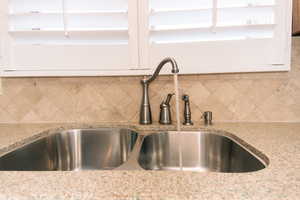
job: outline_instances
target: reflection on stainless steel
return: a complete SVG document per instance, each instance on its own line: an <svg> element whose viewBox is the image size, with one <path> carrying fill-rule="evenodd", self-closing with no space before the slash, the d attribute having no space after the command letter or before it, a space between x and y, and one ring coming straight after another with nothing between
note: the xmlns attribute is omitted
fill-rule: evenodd
<svg viewBox="0 0 300 200"><path fill-rule="evenodd" d="M128 160L137 140L138 134L128 129L120 129L103 128L99 129L71 130L51 135L40 139L32 143L28 144L5 155L0 158L0 170L13 171L55 171L59 170L64 171L89 170L94 170L98 169L105 170L113 169L118 167Z"/></svg>
<svg viewBox="0 0 300 200"><path fill-rule="evenodd" d="M186 132L184 133L172 132L156 134L145 137L139 156L139 163L145 170L180 170L179 147L181 142L182 156L182 170L199 171L230 172L234 173L239 172L248 172L260 170L266 167L262 160L249 151L244 147L234 140L227 137L211 133L203 132Z"/></svg>

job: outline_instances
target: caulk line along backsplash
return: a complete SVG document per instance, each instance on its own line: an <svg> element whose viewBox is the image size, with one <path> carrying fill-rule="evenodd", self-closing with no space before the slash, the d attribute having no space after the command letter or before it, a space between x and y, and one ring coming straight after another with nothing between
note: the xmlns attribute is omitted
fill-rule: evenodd
<svg viewBox="0 0 300 200"><path fill-rule="evenodd" d="M0 123L38 123L83 122L138 122L138 118L141 96L140 77L77 77L73 78L3 78L3 93L0 97ZM181 93L190 94L193 122L201 122L201 112L208 110L213 111L214 121L231 122L241 121L252 122L256 121L263 122L300 122L300 38L293 38L292 67L292 72L229 74L195 75L180 76L179 80ZM173 91L173 79L169 76L162 76L150 85L150 97L154 122L158 120L159 106L168 93ZM175 120L174 102L172 102L173 117Z"/></svg>

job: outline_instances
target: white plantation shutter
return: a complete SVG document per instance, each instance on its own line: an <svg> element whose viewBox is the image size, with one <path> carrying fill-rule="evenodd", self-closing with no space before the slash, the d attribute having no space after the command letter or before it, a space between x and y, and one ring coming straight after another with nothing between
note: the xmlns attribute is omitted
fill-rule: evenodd
<svg viewBox="0 0 300 200"><path fill-rule="evenodd" d="M114 71L127 70L138 66L137 19L136 0L112 0L108 1L104 0L5 0L5 3L1 3L2 9L6 7L9 9L2 18L6 18L7 23L1 28L7 28L4 47L7 53L5 61L5 72L16 71L87 71L91 70Z"/></svg>
<svg viewBox="0 0 300 200"><path fill-rule="evenodd" d="M208 73L231 72L276 71L288 70L290 66L290 47L292 0L147 0L0 0L0 63L2 76L20 76L103 75L134 75L152 73L148 69L156 66L163 58L168 56L175 57L180 66L181 73Z"/></svg>
<svg viewBox="0 0 300 200"><path fill-rule="evenodd" d="M289 69L290 27L291 0L180 0L143 0L140 6L141 31L140 44L142 45L141 52L143 56L141 60L143 66L156 66L165 56L171 56L175 58L181 66L181 72L186 73L204 73L260 71L277 71Z"/></svg>

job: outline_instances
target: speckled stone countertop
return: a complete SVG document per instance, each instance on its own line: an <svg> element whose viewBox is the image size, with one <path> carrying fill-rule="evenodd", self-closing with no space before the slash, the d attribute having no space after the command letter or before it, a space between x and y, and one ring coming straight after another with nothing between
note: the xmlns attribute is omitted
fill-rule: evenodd
<svg viewBox="0 0 300 200"><path fill-rule="evenodd" d="M216 124L211 128L224 130L232 133L264 153L269 158L270 164L266 169L251 173L239 173L233 174L229 173L201 172L149 171L92 171L70 172L0 172L0 200L63 200L67 199L76 200L145 200L151 199L160 200L169 200L200 199L219 200L223 199L236 200L300 200L300 123L229 123L227 124ZM15 125L0 124L0 154L15 146L53 132L53 130L109 126L118 126L130 128L143 132L152 132L156 130L167 129L171 130L175 127L146 126L148 127L122 124L117 125L111 124L80 125L62 124L39 124ZM201 128L200 126L193 128L193 130Z"/></svg>

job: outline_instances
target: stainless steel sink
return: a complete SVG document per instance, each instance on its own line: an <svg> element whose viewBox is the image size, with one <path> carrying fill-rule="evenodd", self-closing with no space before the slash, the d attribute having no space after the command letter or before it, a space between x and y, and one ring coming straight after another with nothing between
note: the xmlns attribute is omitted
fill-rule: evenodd
<svg viewBox="0 0 300 200"><path fill-rule="evenodd" d="M139 134L132 130L119 128L101 128L99 129L80 129L63 131L39 138L32 142L16 148L6 153L0 157L0 171L69 171L92 170L172 170L195 171L234 172L250 172L260 170L266 167L268 163L266 157L256 155L257 150L250 146L244 146L237 137L221 136L228 134L226 132L218 131L179 132L166 132L148 135L149 136Z"/></svg>
<svg viewBox="0 0 300 200"><path fill-rule="evenodd" d="M134 148L138 135L136 132L126 129L120 129L102 128L100 129L69 130L47 136L8 153L0 158L0 170L12 171L58 171L95 170L97 169L108 170L116 168L120 166L128 160Z"/></svg>
<svg viewBox="0 0 300 200"><path fill-rule="evenodd" d="M153 134L146 137L141 148L138 161L141 167L147 170L174 170L195 171L232 172L230 173L245 172L250 172L260 170L265 168L266 164L262 159L249 149L244 146L234 139L226 136L222 136L213 131L207 132L202 131L198 132L184 132L186 133L169 132L157 134Z"/></svg>

